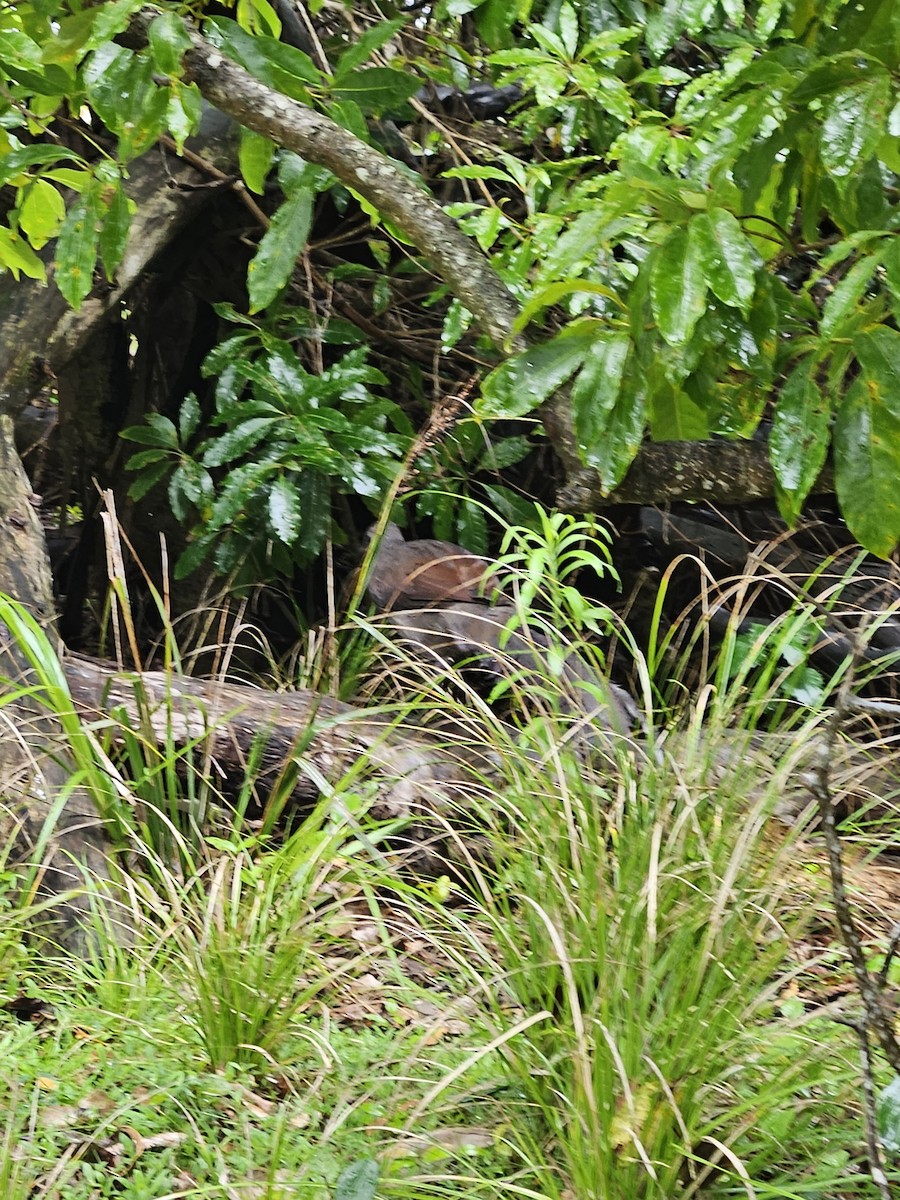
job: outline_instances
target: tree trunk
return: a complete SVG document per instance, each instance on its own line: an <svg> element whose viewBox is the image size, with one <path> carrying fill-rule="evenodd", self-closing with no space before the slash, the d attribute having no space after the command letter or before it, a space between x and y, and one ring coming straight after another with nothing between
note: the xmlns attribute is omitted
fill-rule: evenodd
<svg viewBox="0 0 900 1200"><path fill-rule="evenodd" d="M0 728L0 798L0 845L14 844L13 858L35 893L62 899L48 911L48 935L71 951L85 953L90 943L90 909L102 895L112 899L108 886L112 878L103 824L89 794L82 787L66 791L74 771L58 721L43 704L40 691L30 692L38 678L30 660L5 623L0 625L0 678L3 682L3 724ZM8 415L0 417L0 591L16 599L53 637L54 612L51 580L44 539L28 481L13 442L13 425ZM129 927L126 910L110 907L107 915L126 939Z"/></svg>

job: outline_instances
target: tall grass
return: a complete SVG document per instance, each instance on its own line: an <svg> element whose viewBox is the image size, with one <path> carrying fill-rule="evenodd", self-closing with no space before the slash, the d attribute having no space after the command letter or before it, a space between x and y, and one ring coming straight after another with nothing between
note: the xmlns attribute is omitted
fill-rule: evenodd
<svg viewBox="0 0 900 1200"><path fill-rule="evenodd" d="M672 1197L840 1198L870 1194L862 1160L853 1046L847 1032L797 1001L795 956L810 916L794 885L802 824L788 829L771 820L816 732L821 713L785 694L784 648L796 644L816 615L801 607L735 652L735 630L690 697L681 692L677 722L665 710L647 711L645 733L594 735L589 708L573 706L561 671L536 676L516 669L487 697L454 671L416 657L377 622L356 621L349 634L370 639L380 656L365 693L395 713L393 732L427 729L437 752L458 763L451 783L434 785L435 812L414 814L448 856L446 880L417 881L391 873L391 828L367 818L378 772L364 755L344 780L321 780L322 802L289 836L227 828L216 837L174 819L194 799L174 744L152 745L147 729L134 731L116 762L91 728L69 726L82 780L97 771L98 798L115 807L137 867L127 895L138 932L133 949L122 951L96 912L99 951L89 963L48 971L60 1004L83 1000L109 1020L108 1044L138 1045L151 1078L162 1055L170 1123L183 1118L195 1142L194 1187L160 1168L152 1184L121 1178L113 1190L122 1195L333 1197L346 1164L381 1157L380 1195L408 1198L515 1196L541 1200L668 1200ZM604 671L603 650L591 644L615 623L601 607L581 607L550 568L574 548L573 562L590 566L590 530L559 522L544 529L557 548L532 562L533 539L503 566L525 600L518 620L537 620L552 664L576 652ZM340 1003L367 972L409 1012L425 992L438 1014L423 1028L402 1028L387 1005L364 1030L341 1030ZM207 1124L202 1104L249 1082L279 1108L270 1140L253 1121L235 1136L234 1099ZM665 693L673 661L659 632L651 664L635 652L629 669L647 708ZM12 1195L30 1193L34 1175L20 1170L9 1146L22 1123L7 1124L0 1169ZM95 1178L74 1163L66 1175L67 1197L106 1195ZM764 752L758 733L776 711L786 733ZM429 986L404 974L416 956L409 944L424 946ZM153 809L169 840L151 838L149 822L134 820L135 805ZM346 934L362 908L370 928L366 950ZM465 1027L450 1040L442 1032L467 999ZM51 702L68 713L62 679L50 674ZM152 778L141 792L142 761Z"/></svg>

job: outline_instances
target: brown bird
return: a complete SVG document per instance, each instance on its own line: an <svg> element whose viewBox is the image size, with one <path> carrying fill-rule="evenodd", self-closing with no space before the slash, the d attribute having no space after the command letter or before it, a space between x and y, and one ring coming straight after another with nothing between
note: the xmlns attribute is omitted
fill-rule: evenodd
<svg viewBox="0 0 900 1200"><path fill-rule="evenodd" d="M399 608L421 608L454 603L487 602L484 595L486 576L492 562L453 543L432 539L406 541L399 527L393 523L388 523L380 540L370 568L366 586L370 598L380 611L386 612Z"/></svg>
<svg viewBox="0 0 900 1200"><path fill-rule="evenodd" d="M516 628L517 608L502 594L492 603L489 574L494 563L457 545L431 538L406 542L399 527L390 522L386 528L371 563L366 587L369 597L403 641L426 656L473 668L491 680L518 678L527 689L528 672L535 672L535 682L547 675L547 653L551 645L547 635L537 624ZM626 691L600 676L576 651L566 656L561 679L569 698L561 704L564 711L579 713L603 728L625 736L640 720L637 707Z"/></svg>

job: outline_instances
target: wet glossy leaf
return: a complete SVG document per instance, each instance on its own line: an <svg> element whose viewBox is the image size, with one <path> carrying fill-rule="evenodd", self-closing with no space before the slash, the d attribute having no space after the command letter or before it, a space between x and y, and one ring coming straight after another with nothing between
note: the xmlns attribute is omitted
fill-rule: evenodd
<svg viewBox="0 0 900 1200"><path fill-rule="evenodd" d="M457 520L458 535L461 543L466 548L477 554L487 554L489 542L487 523L483 508L478 504L463 497L460 503Z"/></svg>
<svg viewBox="0 0 900 1200"><path fill-rule="evenodd" d="M699 213L690 223L689 236L695 244L696 251L712 292L725 304L739 309L747 317L756 287L756 253L736 218L724 208L713 208L707 213Z"/></svg>
<svg viewBox="0 0 900 1200"><path fill-rule="evenodd" d="M842 324L850 316L855 315L860 301L869 286L878 264L877 258L872 255L865 255L855 263L839 281L825 303L820 324L820 334L824 337L840 336Z"/></svg>
<svg viewBox="0 0 900 1200"><path fill-rule="evenodd" d="M295 541L300 532L302 515L297 491L291 482L283 478L279 478L272 487L268 497L268 510L270 526L280 540L289 545Z"/></svg>
<svg viewBox="0 0 900 1200"><path fill-rule="evenodd" d="M621 482L640 448L646 422L646 393L643 381L636 372L625 377L608 422L604 442L595 452L595 465L599 473L603 490L608 493Z"/></svg>
<svg viewBox="0 0 900 1200"><path fill-rule="evenodd" d="M179 78L182 73L182 60L184 53L191 47L191 40L183 20L173 12L164 12L151 22L148 32L149 43L154 62L159 71L163 74Z"/></svg>
<svg viewBox="0 0 900 1200"><path fill-rule="evenodd" d="M475 407L479 416L490 419L520 417L530 412L541 404L574 373L581 364L597 333L561 336L511 357L487 376L482 385L482 394Z"/></svg>
<svg viewBox="0 0 900 1200"><path fill-rule="evenodd" d="M330 486L329 479L317 471L305 470L300 477L299 496L302 515L302 528L298 546L310 555L318 553L322 547L329 528L331 507L330 502Z"/></svg>
<svg viewBox="0 0 900 1200"><path fill-rule="evenodd" d="M840 185L859 170L875 151L884 132L891 92L890 77L882 70L836 91L825 107L820 139L820 152L823 164L833 179Z"/></svg>
<svg viewBox="0 0 900 1200"><path fill-rule="evenodd" d="M672 346L682 346L688 342L698 321L705 311L708 280L701 258L696 238L689 235L687 230L678 230L664 243L656 257L650 276L650 293L652 310L662 336Z"/></svg>
<svg viewBox="0 0 900 1200"><path fill-rule="evenodd" d="M789 522L794 522L799 516L805 501L824 464L830 438L831 405L816 383L814 365L806 361L797 365L788 377L778 398L770 438L770 455L777 482L779 503L782 513Z"/></svg>
<svg viewBox="0 0 900 1200"><path fill-rule="evenodd" d="M282 203L261 241L257 252L248 269L248 288L251 312L258 312L272 302L289 279L297 260L305 245L311 224L313 192L298 189Z"/></svg>
<svg viewBox="0 0 900 1200"><path fill-rule="evenodd" d="M838 410L834 430L834 449L836 490L843 514L854 536L873 553L887 558L900 538L900 490L897 485L900 474L900 333L886 327L878 327L856 337L854 345L862 373L853 381Z"/></svg>
<svg viewBox="0 0 900 1200"><path fill-rule="evenodd" d="M571 396L574 427L581 456L586 465L596 467L604 459L607 424L618 397L631 344L628 334L623 332L604 332L596 336L584 360L583 365L573 386Z"/></svg>

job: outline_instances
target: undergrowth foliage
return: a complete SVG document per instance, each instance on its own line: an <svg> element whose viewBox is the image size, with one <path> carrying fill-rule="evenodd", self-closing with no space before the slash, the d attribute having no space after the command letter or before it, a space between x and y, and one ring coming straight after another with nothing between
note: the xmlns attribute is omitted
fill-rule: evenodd
<svg viewBox="0 0 900 1200"><path fill-rule="evenodd" d="M63 717L81 780L119 820L134 866L121 895L134 920L133 945L118 946L98 893L91 961L44 960L13 924L5 924L1 999L29 997L52 1008L42 1024L24 1026L0 1004L0 1049L12 1069L0 1086L9 1117L0 1142L0 1176L13 1196L229 1198L245 1192L280 1200L299 1191L318 1200L516 1195L537 1200L634 1200L683 1196L783 1198L871 1196L858 1109L858 1078L852 1034L798 994L804 960L795 956L823 902L811 903L798 863L809 853L801 822L789 829L772 820L822 722L822 712L796 702L778 750L760 751L760 730L793 678L782 651L806 637L799 609L753 657L709 664L713 686L701 687L670 729L659 706L637 738L607 730L600 742L568 701L553 661L577 653L606 669L591 641L611 630L605 613L570 607L568 568L606 570L605 541L583 522L548 516L542 533L511 534L503 571L517 585L522 625L543 609L547 668L537 687L516 678L499 706L455 672L425 663L377 622L358 618L346 632L375 640L379 658L367 685L395 733L428 729L436 751L466 766L434 811L413 814L446 856L446 875L429 881L403 877L392 847L405 831L370 818L368 783L380 768L363 760L346 779L322 782L322 801L288 835L234 825L198 842L161 811L169 839L142 846L129 779L75 714L39 630L9 607L3 616L32 654L48 706ZM659 655L657 679L636 652L631 671L646 702L662 693L671 660ZM33 899L25 889L5 903L24 922ZM120 1146L137 1130L144 1149L130 1160ZM89 1149L105 1138L112 1147L98 1165Z"/></svg>
<svg viewBox="0 0 900 1200"><path fill-rule="evenodd" d="M222 13L187 0L161 0L142 46L131 44L142 0L90 6L21 0L0 12L0 182L11 196L0 231L0 269L43 282L48 268L39 251L53 247L53 281L75 309L91 294L98 264L111 282L123 263L134 213L125 184L132 161L169 136L179 149L201 127L201 92L185 61L195 23L205 55L243 65L274 111L298 102L402 165L410 190L438 196L519 303L515 329L531 344L508 357L509 337L496 335L475 412L477 425L500 422L487 459L482 436L460 439L470 472L514 467L529 451L521 423L567 385L576 451L609 492L622 480L647 433L657 441L747 438L769 427L768 447L783 515L795 520L830 454L838 499L855 538L885 556L900 538L897 378L900 373L897 126L900 32L895 1L693 0L582 2L534 0L461 0L411 8L405 3L312 5L309 29L298 35L267 0L242 0ZM143 430L142 487L176 460L176 508L197 507L204 522L183 569L209 558L226 572L250 545L259 560L271 538L282 567L292 540L307 557L322 546L328 475L375 508L386 490L379 458L403 461L388 407L311 403L348 361L325 359L322 346L354 345L347 358L378 344L410 346L415 366L403 383L407 413L432 406L419 365L461 349L456 368L434 372L434 395L448 395L484 352L471 332L472 314L431 275L440 247L420 258L409 246L416 238L330 173L244 128L238 156L243 185L266 206L247 278L248 310L287 316L290 353L274 352L305 402L293 408L275 390L263 355L227 336L220 354L237 353L256 411L246 420L223 383L214 427L194 457L195 405L184 408L180 430L154 417ZM419 506L476 544L481 529L471 506L430 497ZM452 105L468 93L500 104L489 126L466 120L461 140ZM332 210L367 226L345 254L330 224ZM415 309L435 307L441 320L408 327L404 283L411 278ZM303 254L317 282L297 305L289 290ZM207 482L226 466L234 481L213 501ZM450 489L467 501L466 463L456 462ZM276 479L279 469L306 490L302 507ZM61 132L74 119L82 137Z"/></svg>

